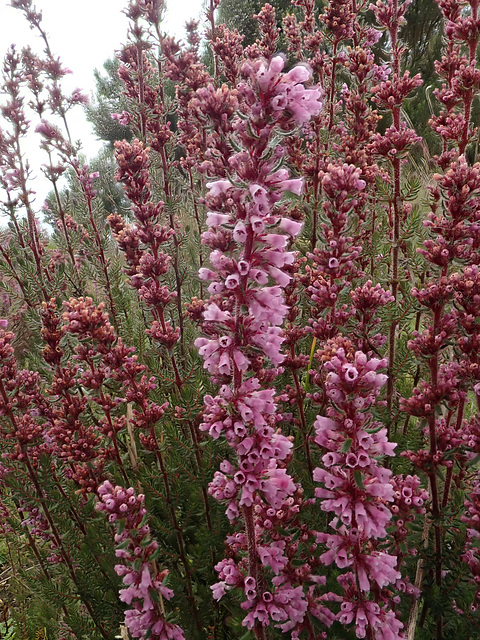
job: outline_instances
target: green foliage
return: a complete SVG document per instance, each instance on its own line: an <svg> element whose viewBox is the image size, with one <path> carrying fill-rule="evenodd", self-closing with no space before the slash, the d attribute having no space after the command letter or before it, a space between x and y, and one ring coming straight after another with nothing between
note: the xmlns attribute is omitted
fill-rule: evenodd
<svg viewBox="0 0 480 640"><path fill-rule="evenodd" d="M265 3L261 0L222 0L219 10L219 22L223 23L231 30L236 29L245 36L243 44L248 45L253 43L258 35L256 22L252 20L252 16L258 14ZM278 27L280 28L283 16L288 13L292 13L294 8L290 0L273 0L268 3L275 7Z"/></svg>
<svg viewBox="0 0 480 640"><path fill-rule="evenodd" d="M94 73L97 89L94 101L85 108L87 118L92 124L95 134L99 139L107 142L112 149L115 141L124 139L131 140L132 133L128 126L124 126L119 124L118 120L112 119L112 114L120 114L126 109L127 105L126 101L122 94L123 83L118 75L118 71L120 63L115 57L103 63L104 76L99 70L95 70Z"/></svg>
<svg viewBox="0 0 480 640"><path fill-rule="evenodd" d="M420 73L424 83L416 92L413 97L404 104L404 108L419 135L424 139L432 154L440 151L439 144L428 125L428 121L432 115L432 101L433 91L439 84L435 73L434 62L440 58L442 46L443 26L440 10L435 0L416 0L410 7L406 14L406 22L401 31L401 36L406 46L405 65L412 75Z"/></svg>

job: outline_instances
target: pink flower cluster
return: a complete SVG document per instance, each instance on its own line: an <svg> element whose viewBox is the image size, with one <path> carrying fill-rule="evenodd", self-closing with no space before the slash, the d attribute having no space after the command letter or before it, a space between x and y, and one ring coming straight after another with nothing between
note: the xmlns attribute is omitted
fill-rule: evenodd
<svg viewBox="0 0 480 640"><path fill-rule="evenodd" d="M407 475L406 477L399 475L392 478L392 485L394 490L393 497L393 503L390 508L393 515L395 524L397 531L393 534L396 542L402 542L406 537L408 533L408 524L414 521L417 514L425 514L426 510L425 505L429 497L428 491L420 486L421 482L418 476Z"/></svg>
<svg viewBox="0 0 480 640"><path fill-rule="evenodd" d="M292 237L297 236L301 229L301 223L279 216L273 209L284 191L294 191L299 195L302 187L302 180L290 180L286 169L280 169L265 177L264 184L250 184L247 190L234 189L230 181L222 180L208 184L211 198L228 198L242 210L242 217L237 220L234 211L227 213L210 212L206 219L211 228L204 237L204 241L210 242L213 228L229 229L233 240L238 243L240 250L238 257L229 259L220 249L216 249L209 255L213 269L200 269L200 278L211 281L208 289L212 296L234 298L248 307L249 313L243 320L244 341L260 350L277 366L284 358L280 351L283 340L279 326L283 322L287 309L284 303L282 290L292 280L283 267L293 264L294 254L286 250L289 236L277 231L284 231ZM216 302L211 302L204 312L204 319L211 328L218 327L216 336L212 338L198 338L195 343L205 361L205 366L211 374L231 375L234 365L243 372L249 368L250 360L241 349L242 343L227 335L232 333L237 321L233 309L221 310Z"/></svg>
<svg viewBox="0 0 480 640"><path fill-rule="evenodd" d="M227 515L231 521L239 516L238 506L252 506L254 502L254 493L258 491L273 508L277 508L286 497L293 494L296 487L284 468L278 468L276 463L285 461L289 456L292 446L291 440L272 427L276 410L273 389L261 389L257 378L251 377L234 392L226 385L222 386L218 397L206 396L204 422L200 425L200 429L206 431L215 439L223 433L236 454L239 462L238 469L225 459L221 466L221 471L217 471L208 491L217 499L228 501Z"/></svg>
<svg viewBox="0 0 480 640"><path fill-rule="evenodd" d="M110 215L108 219L114 235L120 248L125 254L127 264L126 272L130 277L130 284L137 290L140 297L152 311L153 321L148 331L150 336L168 349L172 348L180 338L180 327L174 328L166 316L165 308L178 296L163 281L169 269L171 258L163 249L174 233L172 229L162 225L160 221L164 208L163 201L154 202L152 198L149 169L150 165L150 149L137 139L130 144L126 140L116 142L115 147L118 166L117 179L123 183L126 194L132 202L132 211L135 217L135 224L129 224L117 213Z"/></svg>
<svg viewBox="0 0 480 640"><path fill-rule="evenodd" d="M255 622L268 627L271 619L283 632L287 632L303 621L307 608L307 602L304 597L303 590L301 586L294 588L287 585L283 585L284 579L280 576L272 581L276 588L272 592L261 589L254 578L250 576L244 577L232 559L226 559L218 563L215 568L219 575L220 581L212 587L214 597L217 601L229 590L235 586L243 588L247 599L242 605L243 609L250 611L242 623L250 629L254 628ZM258 550L263 564L275 567L275 561L270 564L275 548L279 552L278 556L283 557L282 545L280 544L276 547L272 547L270 551L258 546ZM288 562L284 557L282 562L278 564L278 570L273 572L278 575L280 569Z"/></svg>
<svg viewBox="0 0 480 640"><path fill-rule="evenodd" d="M171 600L174 592L163 584L169 571L158 572L153 558L158 546L157 542L150 537L150 528L146 522L143 493L136 495L133 488L125 489L119 486L113 486L108 480L98 487L99 501L96 506L97 510L105 512L110 522L117 525L115 540L117 544L116 555L123 563L115 566L116 574L122 577L125 588L120 591L120 599L132 607L125 612L125 624L132 637L156 640L184 640L184 634L179 626L166 622L162 599Z"/></svg>
<svg viewBox="0 0 480 640"><path fill-rule="evenodd" d="M302 280L306 287L306 292L313 302L311 313L310 323L313 334L321 340L334 336L339 327L347 322L352 313L346 304L338 305L343 290L348 287L356 276L361 275L358 265L358 261L362 248L348 232L352 215L360 210L365 197L364 191L366 184L360 177L361 169L345 163L339 166L329 163L325 171L321 171L318 175L321 180L322 189L325 196L323 206L326 221L320 225L324 242L324 248L314 248L312 253L307 254L311 262L306 267Z"/></svg>
<svg viewBox="0 0 480 640"><path fill-rule="evenodd" d="M320 111L323 92L319 87L307 88L303 85L311 79L311 71L306 65L298 65L286 73L282 73L285 65L285 60L283 56L277 55L268 62L261 59L246 62L242 70L244 74L253 79L260 92L271 108L280 115L283 112L287 112L297 125L301 125L307 122Z"/></svg>
<svg viewBox="0 0 480 640"><path fill-rule="evenodd" d="M284 358L281 348L284 341L281 328L287 313L284 291L292 279L287 270L294 262L294 254L288 250L289 242L300 233L302 225L289 217L281 198L286 191L300 196L304 180L291 177L288 169L281 167L285 149L274 141L275 127L291 130L320 111L321 89L307 89L304 85L311 73L303 66L283 75L284 59L278 56L267 63L260 59L247 62L241 70L248 80L239 86L244 116L233 119L232 145L239 151L229 157L224 178L209 183L207 224L209 229L202 237L203 243L211 247L210 268L200 269L200 278L209 282L210 300L205 304L203 328L205 335L195 342L206 368L216 381L223 383L216 397L206 396L204 420L200 427L216 439L223 433L235 453L236 464L225 459L210 485L209 491L215 498L228 502L227 515L231 522L244 515L245 533L235 551L247 553L246 563L234 564L229 558L216 565L222 581L211 587L217 600L233 586L243 589L246 599L241 606L249 612L242 623L262 638L262 628L276 622L285 632L303 622L307 606L302 586L295 586L277 574L288 561L282 554L286 543L281 540L267 541L256 513L257 506L268 504L273 514L295 494L297 487L285 468L293 443L276 429L275 389L261 387L279 370L267 370L268 360L277 368ZM275 573L270 591L263 578L265 566Z"/></svg>
<svg viewBox="0 0 480 640"><path fill-rule="evenodd" d="M395 583L402 577L398 569L397 557L377 548L377 541L387 537L387 528L392 518L392 511L389 505L395 499L391 471L381 466L378 461L384 455L393 456L396 444L388 441L387 430L376 423L368 410L374 404L388 377L378 371L387 365L386 359L370 358L362 351L348 352L340 345L325 363L325 389L332 406L327 411L328 417L318 416L315 425L316 434L315 441L326 452L322 457L323 466L314 470L314 479L324 486L315 490L321 509L333 513L334 517L330 524L336 533L317 533L317 541L327 547L320 559L327 565L335 563L338 568L350 570L339 579L345 591L338 619L343 625L354 622L357 638L367 637L368 628L377 640L402 638L401 631L402 625L386 602L379 604L370 600L369 593Z"/></svg>
<svg viewBox="0 0 480 640"><path fill-rule="evenodd" d="M250 575L247 557L237 562L231 557L218 563L215 568L221 580L212 587L214 598L219 601L232 588L241 588L247 598L240 606L249 613L242 623L249 628L265 627L272 623L284 633L291 631L293 638L298 638L303 629L311 629L307 612L329 627L335 619L335 615L325 606L324 601L339 599L333 594L324 592L326 578L315 571L321 562L311 554L316 550L315 534L303 525L299 531L299 515L303 507L313 501L302 501L302 489L297 489L296 494L286 499L275 509L260 500L254 505L256 549L263 572L262 577L255 578ZM237 555L248 548L247 536L241 532L227 537L229 548ZM309 552L299 555L299 549L310 544ZM269 587L264 579L270 571L273 576ZM322 590L319 596L316 592L316 586ZM287 530L292 533L286 535Z"/></svg>

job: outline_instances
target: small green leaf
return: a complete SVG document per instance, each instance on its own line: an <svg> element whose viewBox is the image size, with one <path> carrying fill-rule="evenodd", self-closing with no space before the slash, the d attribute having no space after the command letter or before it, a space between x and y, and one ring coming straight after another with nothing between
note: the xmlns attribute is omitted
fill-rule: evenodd
<svg viewBox="0 0 480 640"><path fill-rule="evenodd" d="M149 594L153 601L157 603L161 602L160 601L160 597L158 591L155 589L149 589Z"/></svg>
<svg viewBox="0 0 480 640"><path fill-rule="evenodd" d="M299 537L301 533L301 529L298 529L294 535L292 537L291 541L292 543L296 541Z"/></svg>
<svg viewBox="0 0 480 640"><path fill-rule="evenodd" d="M130 543L130 540L125 540L125 541L117 545L116 549L124 549L128 547Z"/></svg>
<svg viewBox="0 0 480 640"><path fill-rule="evenodd" d="M374 428L369 429L365 429L365 431L369 434L374 434L385 428L384 424L380 424L380 425Z"/></svg>
<svg viewBox="0 0 480 640"><path fill-rule="evenodd" d="M468 466L475 466L480 460L480 454L478 454L475 458L468 463Z"/></svg>
<svg viewBox="0 0 480 640"><path fill-rule="evenodd" d="M354 474L354 478L357 485L360 489L365 490L365 487L364 487L362 474L360 470L355 470L353 476Z"/></svg>

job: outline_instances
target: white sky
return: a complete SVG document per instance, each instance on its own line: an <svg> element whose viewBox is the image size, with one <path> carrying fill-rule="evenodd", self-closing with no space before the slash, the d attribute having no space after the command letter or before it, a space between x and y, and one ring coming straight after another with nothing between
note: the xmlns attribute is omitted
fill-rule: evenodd
<svg viewBox="0 0 480 640"><path fill-rule="evenodd" d="M89 95L95 88L93 73L94 68L102 69L105 60L114 56L114 52L126 41L128 21L122 11L126 4L126 0L34 0L33 4L43 13L43 27L47 31L52 51L73 73L65 78L65 87L71 90L79 88ZM28 44L35 50L39 51L43 49L41 40L34 31L30 30L22 12L9 6L10 0L0 0L0 64L10 44L14 43L19 49ZM167 0L166 18L163 27L164 31L179 38L184 38L183 24L190 18L202 19L203 0ZM69 124L73 140L82 139L84 143L84 151L88 157L95 155L100 146L95 140L88 123L84 120L81 107L77 107L69 113ZM37 184L37 193L42 202L46 194L42 185Z"/></svg>

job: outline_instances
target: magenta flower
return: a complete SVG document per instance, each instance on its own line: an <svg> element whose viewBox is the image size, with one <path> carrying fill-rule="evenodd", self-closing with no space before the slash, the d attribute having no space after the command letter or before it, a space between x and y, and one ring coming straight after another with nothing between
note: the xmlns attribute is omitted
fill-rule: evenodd
<svg viewBox="0 0 480 640"><path fill-rule="evenodd" d="M325 390L333 405L328 411L329 417L318 416L315 423L316 433L315 442L326 451L322 458L325 467L314 469L314 480L324 485L314 491L322 509L335 515L330 525L336 530L335 534L317 533L317 541L325 545L328 550L319 557L326 566L335 563L338 568L350 570L339 581L347 586L338 619L343 624L347 625L355 621L357 637L367 637L367 628L373 629L376 638L390 637L398 640L401 626L387 606L380 607L369 599L374 584L381 589L401 579L397 556L376 549L372 541L385 539L392 519L391 504L395 498L391 471L380 466L377 458L382 455L392 455L396 444L388 442L385 428L376 428L368 409L376 400L388 377L377 370L386 365L386 361L371 357L360 351L347 354L343 346L334 349L324 365L325 374ZM384 632L380 622L383 618L389 620ZM354 605L355 600L362 603Z"/></svg>
<svg viewBox="0 0 480 640"><path fill-rule="evenodd" d="M149 526L145 523L144 495L136 495L133 488L124 489L118 486L114 486L106 480L98 489L99 501L96 506L97 510L108 512L110 521L116 522L117 530L115 541L119 546L116 551L116 555L123 563L115 566L116 573L121 577L126 588L120 590L119 599L131 607L125 611L125 625L134 638L152 638L152 640L184 640L183 632L179 626L166 621L161 599L171 600L174 592L163 584L169 571L159 572L151 561L151 557L158 547L156 541L151 538Z"/></svg>
<svg viewBox="0 0 480 640"><path fill-rule="evenodd" d="M212 297L205 305L203 316L205 336L194 341L214 381L224 382L216 397L206 396L203 422L199 427L216 439L223 435L235 454L234 461L224 461L209 486L210 495L226 503L226 514L231 522L243 517L245 528L241 541L231 544L247 554L250 575L243 577L246 565L238 564L231 580L231 564L225 560L216 567L220 581L211 588L215 598L220 599L231 587L243 588L245 599L242 606L248 613L242 623L261 635L260 629L274 622L284 633L304 621L308 603L302 587L274 581L267 587L266 568L279 575L290 561L284 554L285 542L270 538L274 532L271 518L261 527L257 510L267 505L273 515L291 500L292 514L298 488L285 467L291 454L292 441L274 428L276 408L274 388L264 388L253 364L261 357L264 368L278 367L285 358L282 348L285 339L281 328L289 309L285 300L285 290L293 278L288 272L294 263L294 254L288 250L290 238L299 235L302 224L288 218L282 199L285 192L302 195L304 180L292 177L288 169L280 166L285 150L277 145L272 154L265 152L277 126L291 130L319 113L321 93L319 88L306 88L303 83L310 79L310 72L303 66L283 75L284 59L277 55L268 63L260 59L247 61L242 70L247 79L241 88L251 127L258 133L251 136L243 118L233 119L232 146L241 149L230 157L224 174L232 178L207 182L207 223L211 226L201 239L211 248L209 268L201 268L200 278L210 282L208 289ZM257 588L260 574L265 585L261 593Z"/></svg>

